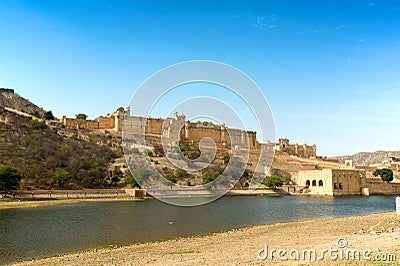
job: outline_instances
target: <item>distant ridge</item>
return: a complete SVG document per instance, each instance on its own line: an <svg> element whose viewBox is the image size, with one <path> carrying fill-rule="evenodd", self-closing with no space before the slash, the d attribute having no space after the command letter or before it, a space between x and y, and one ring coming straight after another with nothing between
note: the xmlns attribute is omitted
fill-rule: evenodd
<svg viewBox="0 0 400 266"><path fill-rule="evenodd" d="M351 160L353 161L353 165L366 166L373 164L380 163L385 160L388 160L391 156L396 157L400 157L400 151L387 151L377 150L379 151L371 152L360 152L353 155L349 155L332 157L330 158L338 160L340 163L344 163L346 159L347 160Z"/></svg>
<svg viewBox="0 0 400 266"><path fill-rule="evenodd" d="M20 96L13 91L15 90L4 88L0 88L0 107L8 107L37 117L42 118L46 110L43 109L26 99Z"/></svg>

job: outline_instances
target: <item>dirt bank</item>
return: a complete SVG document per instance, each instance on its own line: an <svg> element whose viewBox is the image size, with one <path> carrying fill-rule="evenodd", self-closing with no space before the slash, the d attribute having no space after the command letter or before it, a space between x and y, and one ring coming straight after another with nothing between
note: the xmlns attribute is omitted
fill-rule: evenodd
<svg viewBox="0 0 400 266"><path fill-rule="evenodd" d="M202 236L139 244L115 248L91 250L72 254L21 263L16 265L154 265L289 265L334 265L338 263L329 258L329 254L324 252L325 260L318 262L307 260L302 260L302 252L306 249L315 249L318 258L321 254L321 250L330 248L344 251L356 249L362 253L370 250L373 254L367 255L370 259L383 258L393 260L392 254L396 256L396 262L391 261L389 265L398 265L400 261L400 218L394 213L384 213L357 217L335 218L322 219L257 226ZM285 261L279 260L276 251L272 260L268 258L264 260L259 259L257 254L260 249L265 249L265 245L268 245L268 253L273 249L284 249L288 252L293 249L300 251L300 260L291 260ZM359 261L350 261L350 265L378 265L382 263L369 261L361 257ZM339 259L339 264L349 265L349 261ZM344 248L339 248L338 243L339 238L341 245L347 244ZM283 257L290 258L287 253ZM258 254L263 257L264 252ZM291 253L294 257L297 253Z"/></svg>

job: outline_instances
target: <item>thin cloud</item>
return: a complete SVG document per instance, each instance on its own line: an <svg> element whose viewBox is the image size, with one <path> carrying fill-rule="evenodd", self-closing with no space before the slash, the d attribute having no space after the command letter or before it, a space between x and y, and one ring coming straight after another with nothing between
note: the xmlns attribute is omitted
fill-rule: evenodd
<svg viewBox="0 0 400 266"><path fill-rule="evenodd" d="M347 27L346 25L342 24L338 26L337 25L336 30L341 30Z"/></svg>
<svg viewBox="0 0 400 266"><path fill-rule="evenodd" d="M253 25L256 29L261 30L278 30L277 18L275 14L267 14L265 15L257 16L255 23Z"/></svg>

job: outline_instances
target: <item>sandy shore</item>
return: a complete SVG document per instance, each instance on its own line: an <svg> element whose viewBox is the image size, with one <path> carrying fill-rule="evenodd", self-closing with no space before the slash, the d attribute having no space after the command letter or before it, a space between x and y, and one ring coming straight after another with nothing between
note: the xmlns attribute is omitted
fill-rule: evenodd
<svg viewBox="0 0 400 266"><path fill-rule="evenodd" d="M382 262L364 260L362 253L366 251L368 257L374 260L386 257L387 265L400 265L400 219L394 212L354 217L321 219L257 226L201 236L197 236L186 238L181 238L165 241L146 243L114 248L92 250L32 261L23 262L15 265L272 265L382 265ZM280 261L275 251L273 261L269 258L263 260L259 258L257 254L260 249L264 249L267 243L270 254L271 249L284 249L288 252L296 248L300 254L300 260ZM334 261L329 257L329 253L323 253L326 260L317 262L308 260L308 254L306 260L302 260L302 252L306 249L315 249L319 258L323 249L335 248L339 251L331 253L333 257L338 256L338 260ZM356 248L361 254L361 259L354 261L340 260L340 250L344 254ZM346 247L339 248L337 239L342 239L341 245L347 241ZM392 253L396 256L396 261L388 261L389 259L393 260ZM289 258L288 254L281 256ZM263 257L264 252L258 254ZM373 254L368 254L369 249ZM296 252L291 254L296 257Z"/></svg>

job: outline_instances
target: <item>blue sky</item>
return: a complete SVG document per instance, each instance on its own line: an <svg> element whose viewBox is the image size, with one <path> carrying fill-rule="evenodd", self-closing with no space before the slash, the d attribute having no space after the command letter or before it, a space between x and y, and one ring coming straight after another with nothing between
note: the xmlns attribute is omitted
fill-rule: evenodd
<svg viewBox="0 0 400 266"><path fill-rule="evenodd" d="M227 63L245 72L258 84L270 104L275 120L277 137L284 136L300 143L316 143L319 156L350 154L360 151L400 150L400 1L165 1L69 0L15 1L1 0L0 5L0 87L13 87L19 94L60 117L64 114L71 117L80 112L86 113L92 118L111 112L120 106L126 106L136 89L153 73L170 65L189 60L212 60Z"/></svg>

